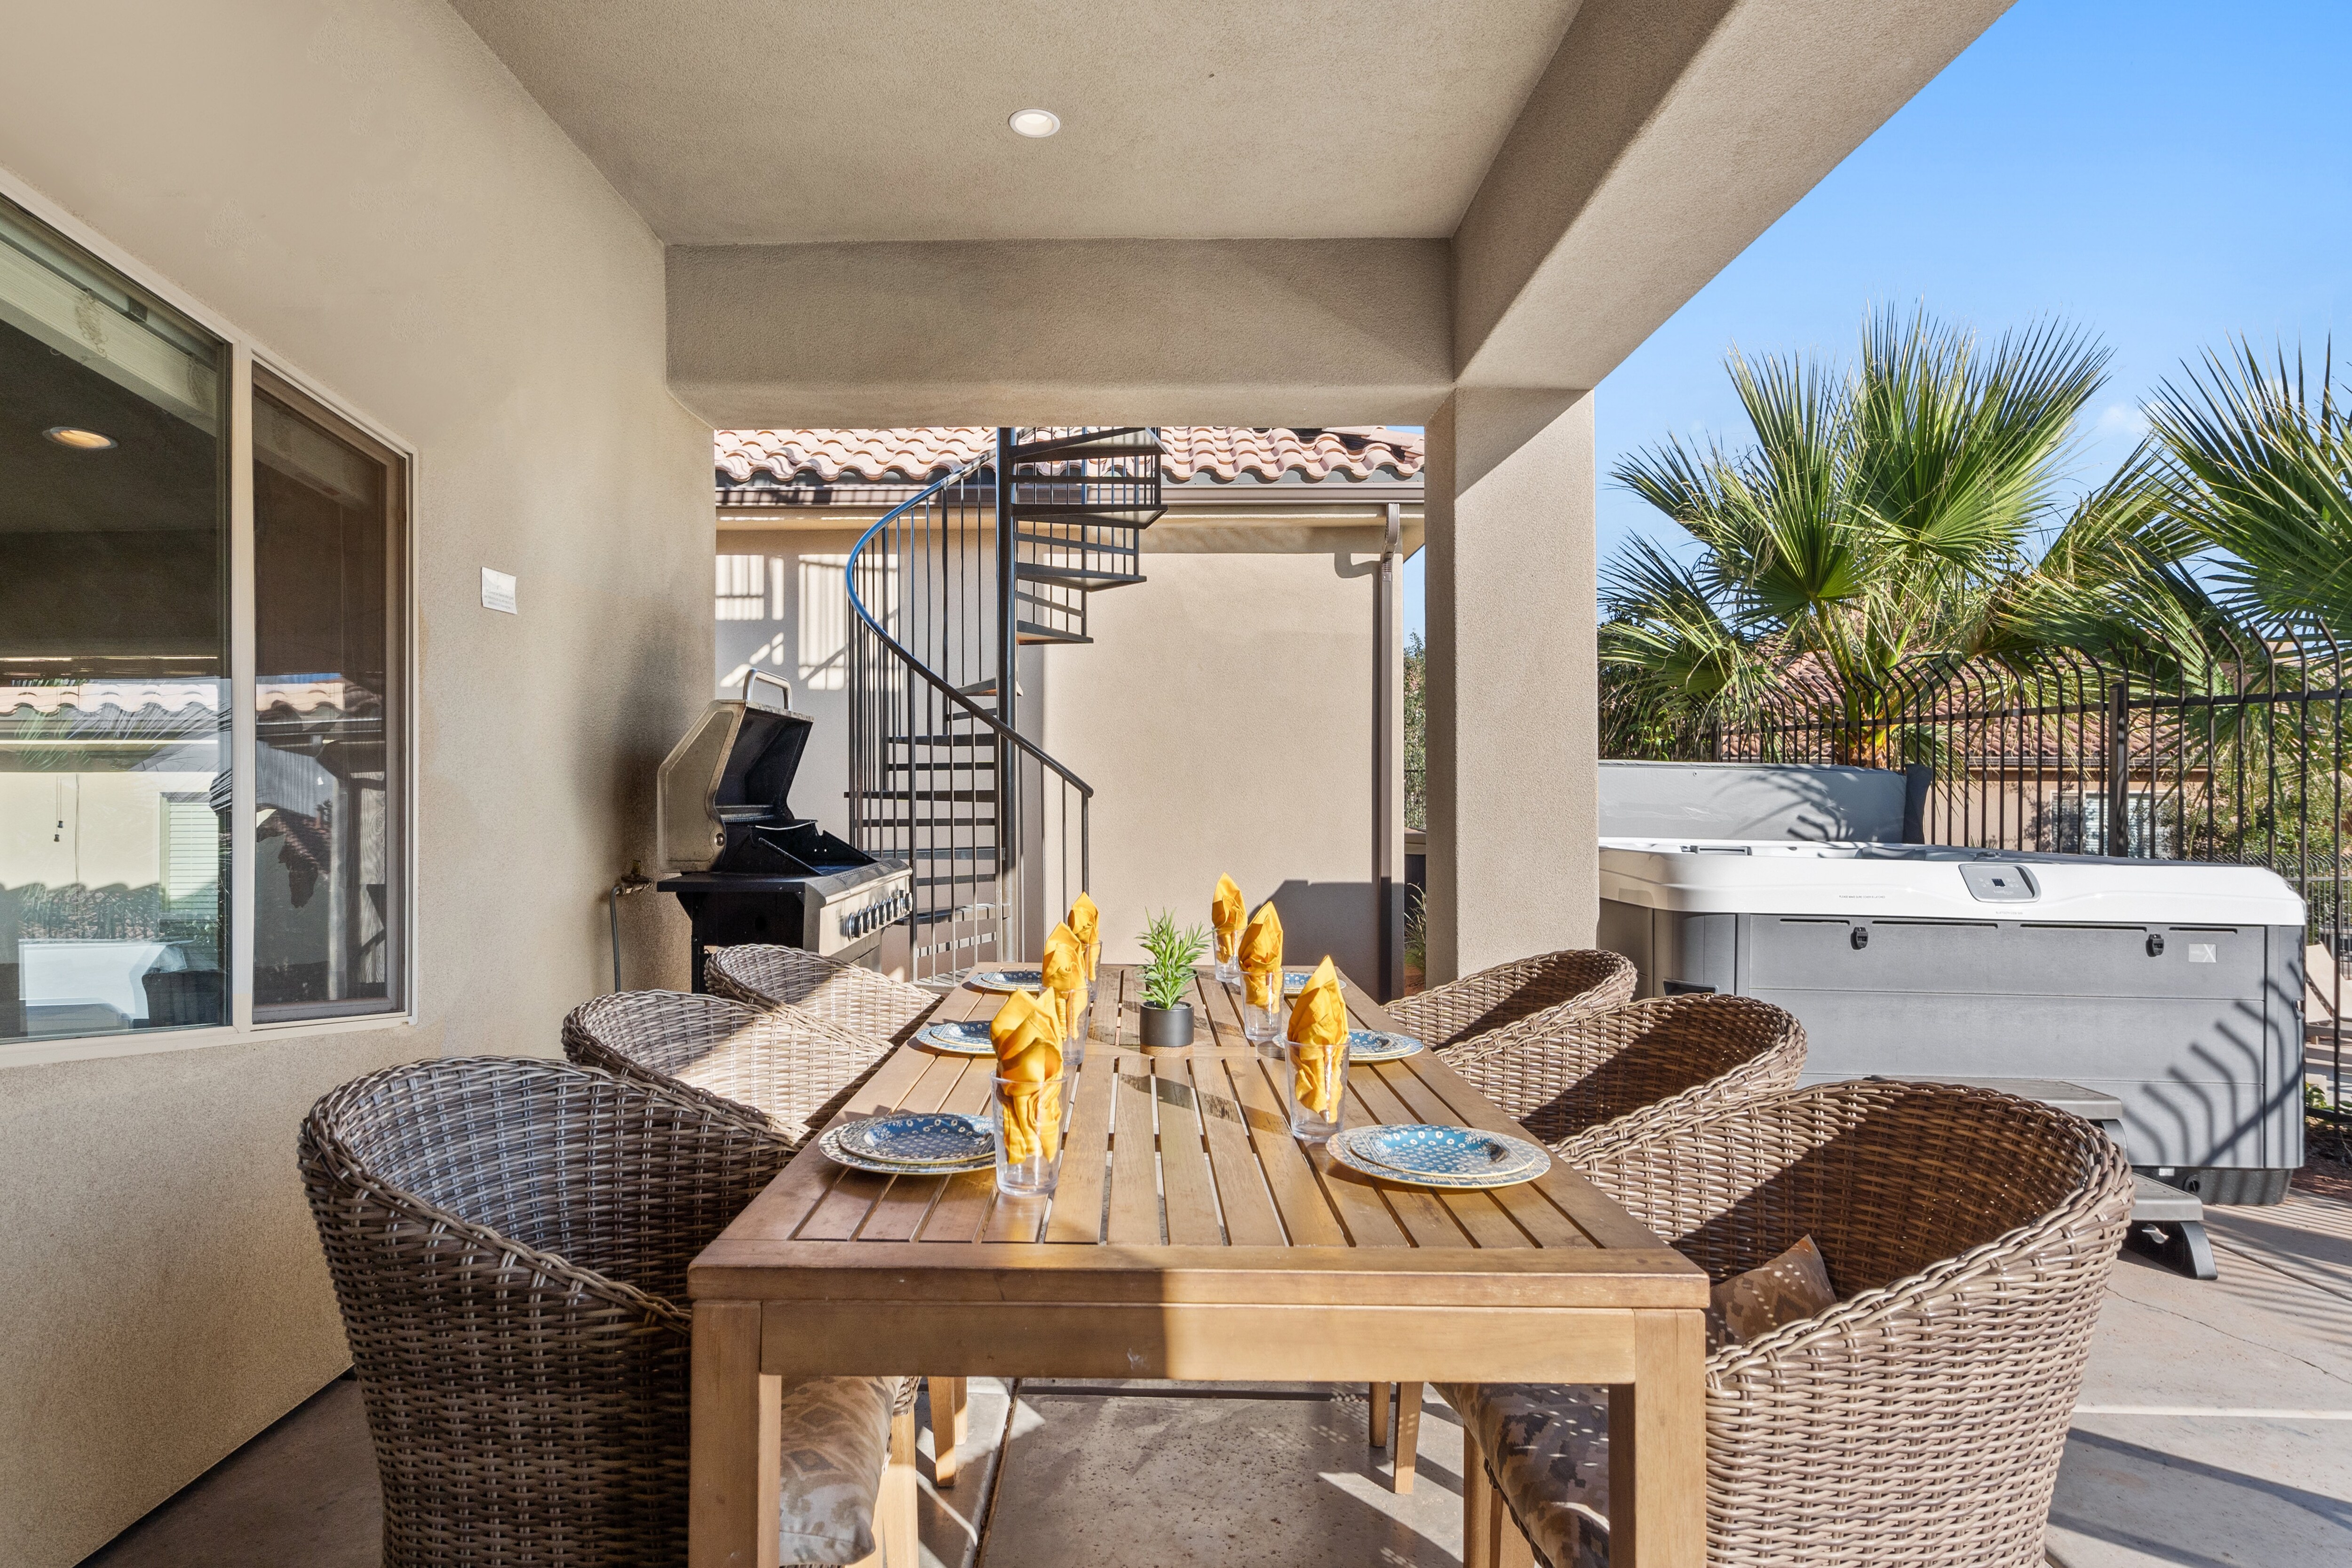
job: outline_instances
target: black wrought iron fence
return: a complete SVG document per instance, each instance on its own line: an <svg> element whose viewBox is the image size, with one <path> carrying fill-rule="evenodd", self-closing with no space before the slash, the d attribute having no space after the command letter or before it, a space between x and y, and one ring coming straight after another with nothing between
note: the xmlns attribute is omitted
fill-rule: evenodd
<svg viewBox="0 0 2352 1568"><path fill-rule="evenodd" d="M2352 950L2346 881L2352 818L2347 810L2345 656L2326 636L2282 627L2215 658L2134 665L2069 652L2011 660L1923 660L1867 689L1832 679L1825 670L1799 669L1780 699L1748 722L1692 730L1659 744L1650 754L1699 760L1820 763L1931 769L1922 835L1927 842L1996 848L2255 865L2273 869L2306 900L2306 1044L2325 1060L2329 1103L2314 1110L2343 1126L2343 998Z"/></svg>

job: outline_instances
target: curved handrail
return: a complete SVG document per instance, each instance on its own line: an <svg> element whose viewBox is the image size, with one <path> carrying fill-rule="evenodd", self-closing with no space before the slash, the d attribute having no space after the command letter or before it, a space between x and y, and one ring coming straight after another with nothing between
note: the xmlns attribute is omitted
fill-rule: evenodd
<svg viewBox="0 0 2352 1568"><path fill-rule="evenodd" d="M961 484L977 471L992 466L993 456L976 458L947 475L884 514L860 536L850 551L844 571L845 587L852 608L869 631L898 658L903 665L1002 739L1079 791L1083 800L1090 802L1095 791L1091 785L1031 742L982 708L921 661L886 630L859 595L856 579L860 558L868 544L904 512L929 502L950 486ZM999 671L1000 680L1013 680L1013 671Z"/></svg>

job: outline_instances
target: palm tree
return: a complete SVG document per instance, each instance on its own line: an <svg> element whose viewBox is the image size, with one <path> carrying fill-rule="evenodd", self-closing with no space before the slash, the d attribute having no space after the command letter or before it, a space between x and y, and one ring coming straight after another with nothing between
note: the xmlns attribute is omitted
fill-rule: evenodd
<svg viewBox="0 0 2352 1568"><path fill-rule="evenodd" d="M2299 626L2322 631L2339 647L2352 646L2352 416L2336 401L2331 346L2321 364L2315 391L2299 353L2291 372L2282 347L2271 367L2242 342L2227 357L2208 353L2202 373L2191 367L2182 383L2167 383L2149 405L2150 447L2147 462L2151 485L2176 535L2160 549L2212 552L2210 566L2221 605L2247 627Z"/></svg>
<svg viewBox="0 0 2352 1568"><path fill-rule="evenodd" d="M1740 452L1670 441L1618 464L1613 476L1674 520L1699 547L1689 563L1643 540L1632 542L1604 573L1601 650L1611 739L1621 744L1709 721L1748 719L1777 692L1802 689L1837 713L1834 750L1842 760L1882 765L1902 760L1895 715L1937 672L2045 635L2059 593L2034 584L2030 544L2056 521L2056 495L2077 416L2103 383L2108 350L2054 322L1991 343L1918 312L1906 319L1882 312L1864 322L1857 363L1849 371L1809 361L1730 356L1727 364L1756 441ZM2076 512L2077 546L2113 533L2111 495L2097 513ZM2070 568L2106 558L2074 548L2057 563Z"/></svg>

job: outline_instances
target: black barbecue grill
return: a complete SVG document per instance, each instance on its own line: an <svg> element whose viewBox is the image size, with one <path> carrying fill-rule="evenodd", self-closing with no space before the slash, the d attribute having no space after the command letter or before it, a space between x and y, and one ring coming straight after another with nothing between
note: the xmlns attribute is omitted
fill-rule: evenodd
<svg viewBox="0 0 2352 1568"><path fill-rule="evenodd" d="M656 782L661 863L671 873L656 886L677 896L692 924L694 988L702 991L706 950L741 943L784 944L849 963L867 959L878 949L884 930L912 910L912 875L902 863L877 858L793 814L788 799L814 721L789 709L790 687L761 671L747 677L740 700L714 701L663 763ZM752 704L751 690L761 681L782 690L785 708Z"/></svg>

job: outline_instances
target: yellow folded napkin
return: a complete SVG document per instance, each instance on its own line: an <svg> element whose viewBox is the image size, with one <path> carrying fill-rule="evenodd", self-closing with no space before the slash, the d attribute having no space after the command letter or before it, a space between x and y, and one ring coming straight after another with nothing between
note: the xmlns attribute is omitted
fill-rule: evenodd
<svg viewBox="0 0 2352 1568"><path fill-rule="evenodd" d="M1003 1132L1007 1158L1017 1163L1043 1153L1050 1159L1057 1152L1061 1132L1062 1032L1054 1015L1040 998L1027 992L1014 992L991 1020L991 1038L996 1059L996 1078L1006 1081L995 1089L1003 1108Z"/></svg>
<svg viewBox="0 0 2352 1568"><path fill-rule="evenodd" d="M1066 923L1077 941L1085 958L1087 982L1090 984L1095 981L1100 947L1098 907L1083 889L1071 907Z"/></svg>
<svg viewBox="0 0 2352 1568"><path fill-rule="evenodd" d="M1299 1103L1328 1118L1339 1107L1349 1026L1343 990L1330 957L1325 956L1293 1005L1286 1036L1296 1050L1296 1093Z"/></svg>
<svg viewBox="0 0 2352 1568"><path fill-rule="evenodd" d="M1282 925L1272 900L1263 904L1242 934L1238 949L1238 962L1244 976L1246 1003L1270 1011L1279 1005L1282 988Z"/></svg>
<svg viewBox="0 0 2352 1568"><path fill-rule="evenodd" d="M1229 875L1221 875L1213 894L1212 924L1215 931L1217 961L1222 963L1232 960L1246 921L1246 907L1239 888Z"/></svg>
<svg viewBox="0 0 2352 1568"><path fill-rule="evenodd" d="M1057 925L1045 942L1042 970L1044 987L1064 1039L1075 1037L1088 994L1087 971L1082 943L1066 923Z"/></svg>

